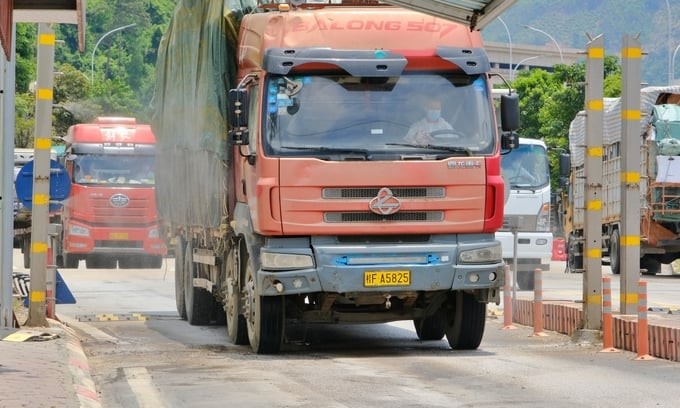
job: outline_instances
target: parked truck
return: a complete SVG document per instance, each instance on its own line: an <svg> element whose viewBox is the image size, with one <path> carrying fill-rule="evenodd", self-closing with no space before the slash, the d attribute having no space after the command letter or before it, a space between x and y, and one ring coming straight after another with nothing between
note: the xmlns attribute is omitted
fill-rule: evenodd
<svg viewBox="0 0 680 408"><path fill-rule="evenodd" d="M66 148L61 160L72 180L71 195L64 203L60 216L62 231L55 248L57 265L69 268L77 268L80 260L85 260L86 268L159 268L167 251L164 237L160 235L155 198L155 137L149 124L138 124L135 118L117 117L99 117L92 123L82 123L71 126L65 136Z"/></svg>
<svg viewBox="0 0 680 408"><path fill-rule="evenodd" d="M517 264L515 276L518 288L525 290L533 290L535 269L549 270L552 253L552 244L553 238L550 219L551 207L551 191L549 163L545 143L540 140L528 138L519 138L519 146L506 154L502 155L501 162L502 171L509 193L504 210L504 220L502 230L496 233L496 237L502 244L504 260L514 268L515 256Z"/></svg>
<svg viewBox="0 0 680 408"><path fill-rule="evenodd" d="M640 266L643 273L654 274L660 272L661 265L670 263L680 256L680 152L680 86L664 87L646 87L641 90L640 179ZM603 262L609 263L613 274L620 274L621 206L621 98L604 98L603 166L602 171L602 248ZM563 184L562 210L567 237L568 269L577 272L583 270L585 175L585 112L581 111L571 123L569 133L570 154L562 157L560 168Z"/></svg>
<svg viewBox="0 0 680 408"><path fill-rule="evenodd" d="M503 139L498 131L491 96L488 59L479 34L465 26L373 1L293 2L257 5L253 2L180 1L159 48L152 125L158 140L156 191L160 220L174 236L176 305L179 314L194 326L225 318L230 339L236 344L248 344L257 353L277 353L286 338L286 327L300 323L377 323L412 319L420 340L446 340L453 349L476 349L484 333L487 302L497 302L504 281L501 243L493 236L503 223L504 188L499 153L502 142L510 145L519 121L517 95L503 97ZM405 139L412 124L423 118L426 100L436 97L442 102L441 115L452 126L431 134L433 141L422 144ZM243 7L222 9L228 3Z"/></svg>

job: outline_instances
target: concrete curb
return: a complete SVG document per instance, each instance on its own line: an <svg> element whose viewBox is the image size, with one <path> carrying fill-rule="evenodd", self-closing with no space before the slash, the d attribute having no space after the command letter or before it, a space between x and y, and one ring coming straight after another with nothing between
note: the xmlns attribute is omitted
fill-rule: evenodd
<svg viewBox="0 0 680 408"><path fill-rule="evenodd" d="M74 329L61 322L55 321L55 323L61 327L66 335L66 345L69 357L68 368L71 374L76 395L80 403L80 408L101 408L101 405L95 383L92 378L88 361L82 347L81 341Z"/></svg>
<svg viewBox="0 0 680 408"><path fill-rule="evenodd" d="M662 314L652 315L648 325L649 349L650 356L666 359L672 361L680 361L680 319L672 318ZM545 302L543 311L545 323L544 329L572 336L579 330L579 325L583 318L582 305L577 305L571 302L555 303ZM615 315L613 319L614 325L613 329L614 347L622 350L637 352L637 315ZM513 308L513 322L530 327L533 325L533 300L516 299Z"/></svg>

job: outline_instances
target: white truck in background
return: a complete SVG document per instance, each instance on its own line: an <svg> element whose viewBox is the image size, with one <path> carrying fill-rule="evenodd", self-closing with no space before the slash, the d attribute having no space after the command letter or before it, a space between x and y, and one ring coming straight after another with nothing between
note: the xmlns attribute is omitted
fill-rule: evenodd
<svg viewBox="0 0 680 408"><path fill-rule="evenodd" d="M526 138L519 138L519 147L501 156L502 173L509 195L504 208L504 220L502 230L496 233L496 239L502 243L502 256L514 272L515 238L517 232L517 266L514 275L518 287L523 290L534 290L534 269L548 270L552 253L553 236L550 227L550 209L551 197L549 164L546 145L541 140Z"/></svg>

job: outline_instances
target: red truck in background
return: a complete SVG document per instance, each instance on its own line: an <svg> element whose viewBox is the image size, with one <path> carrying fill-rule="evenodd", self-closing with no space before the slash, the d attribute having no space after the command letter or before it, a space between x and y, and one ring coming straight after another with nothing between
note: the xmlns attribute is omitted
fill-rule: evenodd
<svg viewBox="0 0 680 408"><path fill-rule="evenodd" d="M447 340L452 349L477 349L484 333L487 303L498 302L504 278L501 244L493 236L503 223L504 186L500 163L500 146L510 147L520 118L516 94L501 97L502 136L498 130L491 97L490 64L479 33L463 25L372 1L303 2L241 2L255 5L241 10L225 10L229 2L216 1L178 2L173 19L159 47L152 126L158 138L157 193L160 217L174 235L176 304L179 315L195 325L226 319L229 338L236 344L248 344L257 353L276 353L281 349L288 325L320 323L379 323L411 319L420 340ZM428 142L409 137L415 125L437 113L451 125L430 133ZM429 107L435 96L441 104L441 112Z"/></svg>
<svg viewBox="0 0 680 408"><path fill-rule="evenodd" d="M64 203L61 215L62 231L56 246L57 265L69 268L77 268L80 260L84 260L87 268L128 268L159 268L167 251L164 238L159 232L155 195L155 137L149 125L137 123L135 118L115 117L98 117L94 123L77 124L70 127L65 138L66 148L61 160L72 180L71 195Z"/></svg>

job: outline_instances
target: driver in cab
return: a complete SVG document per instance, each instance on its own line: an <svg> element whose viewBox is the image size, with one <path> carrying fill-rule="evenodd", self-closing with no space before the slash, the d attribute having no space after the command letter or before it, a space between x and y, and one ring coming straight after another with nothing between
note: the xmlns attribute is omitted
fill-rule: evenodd
<svg viewBox="0 0 680 408"><path fill-rule="evenodd" d="M427 99L425 106L426 112L424 117L414 123L413 123L404 139L405 143L426 144L431 144L436 142L436 140L432 133L437 131L446 130L453 130L452 126L445 120L441 116L441 100L434 98Z"/></svg>

